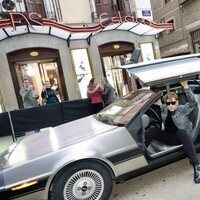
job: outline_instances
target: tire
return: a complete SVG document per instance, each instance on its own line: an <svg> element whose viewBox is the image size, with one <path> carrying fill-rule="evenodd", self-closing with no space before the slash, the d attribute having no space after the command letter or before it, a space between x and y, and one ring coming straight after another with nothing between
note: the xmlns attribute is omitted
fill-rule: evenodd
<svg viewBox="0 0 200 200"><path fill-rule="evenodd" d="M95 162L88 161L84 161L82 162L76 163L68 168L64 169L61 173L56 176L52 186L52 192L53 200L108 200L112 190L112 185L113 185L111 176L108 170L102 165Z"/></svg>

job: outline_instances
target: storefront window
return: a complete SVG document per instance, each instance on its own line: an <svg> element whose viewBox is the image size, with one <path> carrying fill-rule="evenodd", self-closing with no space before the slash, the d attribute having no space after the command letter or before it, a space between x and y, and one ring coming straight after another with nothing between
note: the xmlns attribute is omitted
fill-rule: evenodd
<svg viewBox="0 0 200 200"><path fill-rule="evenodd" d="M123 96L129 92L127 83L126 76L120 68L119 70L117 67L119 67L129 63L131 57L131 53L127 53L129 54L125 54L113 56L109 56L103 57L104 66L105 68L106 76L110 84L115 88L116 92L119 97Z"/></svg>
<svg viewBox="0 0 200 200"><path fill-rule="evenodd" d="M76 76L77 81L79 89L79 93L82 99L87 97L87 86L89 82L92 77L91 68L88 55L87 49L74 49L76 50L71 50L72 58L74 63Z"/></svg>
<svg viewBox="0 0 200 200"><path fill-rule="evenodd" d="M200 43L195 43L197 44L194 44L195 53L200 53Z"/></svg>
<svg viewBox="0 0 200 200"><path fill-rule="evenodd" d="M195 31L191 33L192 42L195 54L196 53L200 53L200 29L196 30Z"/></svg>
<svg viewBox="0 0 200 200"><path fill-rule="evenodd" d="M28 79L33 84L34 88L33 88L35 92L39 95L38 104L42 105L42 99L40 93L41 95L43 84L47 81L49 81L51 85L51 88L55 90L57 95L58 99L61 100L60 93L60 87L61 89L59 78L58 67L56 62L50 61L49 62L45 61L40 61L40 62L20 63L16 63L15 66L17 77L21 88L23 87L22 83L23 79Z"/></svg>
<svg viewBox="0 0 200 200"><path fill-rule="evenodd" d="M151 61L155 59L153 49L152 43L143 43L145 44L140 44L141 51L143 62L147 62Z"/></svg>

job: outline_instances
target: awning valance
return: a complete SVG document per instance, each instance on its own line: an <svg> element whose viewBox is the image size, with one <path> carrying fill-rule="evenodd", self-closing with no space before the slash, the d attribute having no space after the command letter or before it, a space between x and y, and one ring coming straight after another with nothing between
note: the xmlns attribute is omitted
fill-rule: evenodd
<svg viewBox="0 0 200 200"><path fill-rule="evenodd" d="M29 33L34 33L50 35L58 37L67 40L88 40L92 36L100 32L110 31L115 30L126 31L142 36L146 36L155 35L167 29L172 29L172 23L162 23L160 24L143 19L137 17L137 20L128 21L122 22L114 22L110 19L102 21L104 22L93 26L89 26L81 27L70 26L48 19L41 19L36 23L31 24L27 19L22 23L18 21L17 22L12 19L6 19L0 20L0 41L9 37Z"/></svg>

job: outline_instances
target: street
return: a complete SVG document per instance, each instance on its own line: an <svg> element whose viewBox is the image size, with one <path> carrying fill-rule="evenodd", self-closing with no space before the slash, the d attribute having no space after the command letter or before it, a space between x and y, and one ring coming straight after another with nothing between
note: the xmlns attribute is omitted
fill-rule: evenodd
<svg viewBox="0 0 200 200"><path fill-rule="evenodd" d="M121 184L114 185L110 200L196 200L200 199L200 184L195 184L193 181L193 169L190 165L188 159L183 160L179 161L156 170L141 176L135 178ZM200 154L199 155L200 158Z"/></svg>

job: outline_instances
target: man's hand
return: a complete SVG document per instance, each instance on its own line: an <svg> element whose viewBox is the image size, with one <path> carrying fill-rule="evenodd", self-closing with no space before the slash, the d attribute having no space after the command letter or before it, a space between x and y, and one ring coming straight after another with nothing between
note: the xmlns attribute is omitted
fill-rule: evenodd
<svg viewBox="0 0 200 200"><path fill-rule="evenodd" d="M188 83L188 81L186 80L182 81L180 83L184 89L188 89L189 88Z"/></svg>

